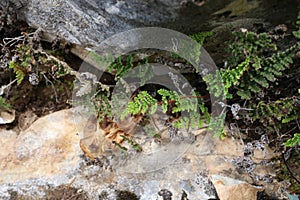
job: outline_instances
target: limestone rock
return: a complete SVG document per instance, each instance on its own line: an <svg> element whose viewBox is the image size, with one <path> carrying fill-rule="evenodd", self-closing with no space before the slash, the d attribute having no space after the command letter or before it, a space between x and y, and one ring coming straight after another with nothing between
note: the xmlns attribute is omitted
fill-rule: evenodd
<svg viewBox="0 0 300 200"><path fill-rule="evenodd" d="M257 192L264 190L260 187L256 187L249 184L248 183L237 180L231 178L218 175L212 175L212 181L217 191L220 200L228 200L239 199L256 200L257 198Z"/></svg>
<svg viewBox="0 0 300 200"><path fill-rule="evenodd" d="M19 118L18 119L18 128L23 131L27 129L35 120L37 120L38 117L33 111L29 110L25 112L20 114Z"/></svg>
<svg viewBox="0 0 300 200"><path fill-rule="evenodd" d="M45 193L49 193L49 187L70 187L75 188L87 194L91 200L96 196L107 194L105 199L115 200L119 191L129 191L134 193L142 199L158 199L163 197L158 195L160 191L167 191L173 198L178 199L185 197L189 199L207 199L216 198L215 186L218 192L225 187L239 195L237 188L254 196L259 189L253 187L249 184L244 185L245 181L251 180L247 174L240 174L227 159L242 155L242 146L239 141L228 138L223 141L212 138L210 134L198 131L197 140L187 146L183 146L179 143L167 144L167 154L156 152L157 156L155 162L144 155L138 153L132 157L127 156L124 152L119 154L118 160L109 159L96 163L89 163L80 158L83 153L78 145L83 137L83 130L88 120L73 109L59 111L38 119L27 129L19 133L4 130L0 130L0 199L12 199L12 191L24 196L44 198ZM218 177L212 180L218 180L221 185L213 185L210 180L210 175L222 174L226 181L232 178L241 181L233 186ZM222 194L223 199L230 194ZM268 173L262 169L261 173Z"/></svg>
<svg viewBox="0 0 300 200"><path fill-rule="evenodd" d="M81 152L79 145L79 136L77 133L72 110L63 110L53 114L40 118L27 129L18 135L9 132L1 131L1 146L0 146L2 154L0 154L0 183L12 183L18 181L24 181L31 178L48 177L59 174L63 174L72 170L76 169Z"/></svg>

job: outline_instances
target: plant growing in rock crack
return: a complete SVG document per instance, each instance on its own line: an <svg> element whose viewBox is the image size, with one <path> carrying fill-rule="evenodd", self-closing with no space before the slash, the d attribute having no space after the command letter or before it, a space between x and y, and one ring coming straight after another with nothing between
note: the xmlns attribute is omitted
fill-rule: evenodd
<svg viewBox="0 0 300 200"><path fill-rule="evenodd" d="M251 132L254 136L260 135L267 139L264 145L271 145L276 147L276 150L284 152L281 158L285 164L290 174L293 183L299 184L299 178L295 177L293 173L286 163L286 154L292 150L297 149L300 143L299 130L300 97L298 84L299 76L298 58L300 46L300 12L296 24L297 31L292 31L293 35L283 34L279 37L276 35L276 31L271 31L267 33L256 33L245 30L234 32L235 38L229 45L229 56L226 61L226 65L221 70L220 75L222 79L224 87L217 85L215 80L215 76L210 74L204 77L205 81L211 83L208 87L210 91L217 96L223 95L227 97L231 105L223 105L223 107L231 108L231 113L234 119L228 119L231 121L238 120L234 131L239 133L242 129L241 126L246 127L245 134L250 134L251 128L255 125L255 131ZM233 159L232 162L237 168L251 174L258 163L254 163L249 155ZM254 177L255 180L271 181L269 177ZM294 44L289 43L289 46L283 42L286 38L287 36ZM248 143L245 147L250 155L252 146ZM256 132L256 128L260 126L264 127L263 130ZM273 30L280 28L285 27L283 24ZM286 27L282 30L286 32Z"/></svg>
<svg viewBox="0 0 300 200"><path fill-rule="evenodd" d="M212 36L213 34L214 33L207 31L209 32L201 32L190 35L190 37L202 46L206 38Z"/></svg>
<svg viewBox="0 0 300 200"><path fill-rule="evenodd" d="M280 130L284 130L283 127L287 127L295 123L299 116L300 106L299 102L300 98L298 91L292 91L293 94L289 97L282 97L278 98L278 83L281 80L291 67L295 67L294 60L300 47L299 42L296 42L292 45L282 50L277 45L278 40L284 39L284 35L280 38L274 36L275 33L255 33L244 29L239 32L234 32L235 39L230 43L228 48L229 56L226 61L226 65L220 70L220 74L223 83L222 87L216 83L215 75L209 74L203 77L205 81L210 83L208 88L210 92L217 96L225 96L234 103L245 99L244 106L249 108L247 117L253 121L259 121L268 129L269 133ZM299 39L299 34L300 24L298 18L297 25L298 30L293 32L294 38Z"/></svg>
<svg viewBox="0 0 300 200"><path fill-rule="evenodd" d="M32 86L42 87L40 84L42 80L45 81L46 85L51 87L53 91L56 102L58 102L58 92L64 92L68 87L72 88L73 80L69 82L69 77L65 77L68 75L74 75L79 77L78 73L77 73L68 66L68 64L56 57L48 53L49 51L55 54L61 55L61 50L52 48L52 50L43 49L41 40L40 36L42 31L38 29L31 33L23 32L20 36L12 38L4 38L3 41L2 48L9 50L10 59L8 67L14 72L16 79L17 85L22 85L24 81L28 81ZM7 71L9 69L3 69ZM63 77L68 79L62 79Z"/></svg>
<svg viewBox="0 0 300 200"><path fill-rule="evenodd" d="M240 98L249 100L252 97L251 94L257 94L270 87L270 84L274 82L281 76L283 71L288 69L293 62L293 58L299 49L299 45L295 44L287 49L282 51L277 50L276 44L272 41L272 37L266 33L262 33L258 34L253 32L246 31L234 32L235 39L229 46L228 50L230 55L227 61L227 68L221 70L221 75L225 90L221 87L214 83L216 79L211 73L204 77L204 80L211 83L209 88L211 92L217 96L224 94L229 98L232 98L233 93L227 90L231 89L235 89L237 94Z"/></svg>
<svg viewBox="0 0 300 200"><path fill-rule="evenodd" d="M195 94L194 92L192 96L179 95L176 91L172 91L164 89L159 89L157 92L162 100L158 101L154 98L146 91L142 91L134 97L132 101L129 102L125 110L122 114L123 119L126 115L149 114L154 114L157 110L159 105L161 106L162 112L166 114L169 112L172 114L179 115L184 112L189 113L185 116L183 115L182 117L175 121L174 126L176 128L182 128L186 129L191 128L201 128L204 122L209 123L208 109L204 106L204 102L200 100L198 102L197 98L201 96ZM200 110L203 114L203 117L196 111Z"/></svg>
<svg viewBox="0 0 300 200"><path fill-rule="evenodd" d="M299 133L295 133L293 137L292 138L287 140L284 144L286 147L291 147L300 146L300 135Z"/></svg>
<svg viewBox="0 0 300 200"><path fill-rule="evenodd" d="M217 120L210 122L210 116L207 108L204 104L203 100L200 95L195 92L189 96L181 95L177 92L164 89L159 89L155 92L160 96L155 98L147 91L140 91L132 97L132 98L121 115L121 119L130 116L153 114L157 111L159 106L164 114L182 115L179 119L175 120L173 126L178 129L181 128L187 129L194 128L201 128L204 123L211 124L210 128L215 130L218 128L216 132L216 136L224 136L224 132L222 123L223 115ZM133 61L133 55L126 55L121 57L115 58L111 55L103 55L101 56L92 52L92 57L99 66L108 66L107 71L115 75L115 80L120 81L124 86L126 90L130 91L130 87L122 78L134 68L143 64L145 66L139 68L139 73L131 74L131 77L136 78L140 81L140 85L145 85L146 81L153 77L153 73L152 69L147 63L147 58L139 61ZM202 45L206 37L212 36L212 32L204 32L195 34L190 37ZM107 112L105 107L110 108L112 107L102 106L108 104L100 100L94 104L98 104L100 109L99 122L108 114L112 118L111 113ZM107 92L105 99L110 99L110 94ZM195 50L199 53L200 49ZM161 98L161 101L157 100Z"/></svg>
<svg viewBox="0 0 300 200"><path fill-rule="evenodd" d="M280 51L271 33L256 33L245 30L239 32L234 32L235 39L229 45L228 50L230 54L226 62L228 64L221 70L220 74L224 87L214 84L217 79L211 74L207 74L202 78L209 83L208 90L216 96L224 96L231 99L249 100L245 106L250 105L248 109L244 107L244 110L249 111L248 116L255 121L257 120L266 125L271 131L273 125L277 125L276 120L282 123L288 123L297 119L299 107L299 96L287 98L283 98L271 101L264 98L260 98L261 95L266 95L276 87L276 83L282 76L293 64L293 59L299 48L298 43ZM200 127L201 121L201 116L192 110L199 109L192 106L196 106L190 103L192 98L183 97L174 91L160 89L157 92L162 100L159 101L151 96L147 91L143 91L136 95L128 104L122 116L142 114L151 114L155 112L160 105L164 113L170 110L172 114L185 112L189 113L187 118L183 116L180 120L176 121L174 125L178 128L196 127ZM122 81L122 76L136 66L133 62L132 57L118 58L109 66L108 71L114 73L117 80ZM205 37L210 36L211 32L206 34L196 34L191 37L202 44ZM209 115L206 107L200 102L200 111L205 115ZM225 137L224 129L220 128L215 135ZM218 128L225 113L219 120L215 120L213 124ZM299 36L298 31L294 32L295 37ZM237 118L238 112L243 109L238 109L235 115ZM200 96L194 94L190 96Z"/></svg>
<svg viewBox="0 0 300 200"><path fill-rule="evenodd" d="M45 78L48 82L50 80L45 77L45 74L51 74L53 77L58 78L63 76L67 74L66 70L64 68L58 60L59 59L53 59L54 57L49 55L42 49L40 41L40 30L36 30L35 32L31 33L23 33L23 35L18 38L12 38L3 45L10 45L13 43L18 43L15 48L12 52L13 54L12 59L9 64L9 68L13 69L13 70L16 75L18 85L21 84L25 77L27 77L30 84L34 85L38 85L41 79Z"/></svg>
<svg viewBox="0 0 300 200"><path fill-rule="evenodd" d="M7 101L6 99L0 96L0 112L2 108L3 109L10 109L11 107L11 106Z"/></svg>

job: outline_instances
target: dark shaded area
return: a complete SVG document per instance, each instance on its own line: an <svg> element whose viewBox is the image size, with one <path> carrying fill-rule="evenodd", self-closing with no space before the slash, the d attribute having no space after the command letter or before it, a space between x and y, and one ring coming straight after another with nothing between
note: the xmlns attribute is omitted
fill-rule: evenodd
<svg viewBox="0 0 300 200"><path fill-rule="evenodd" d="M20 194L16 191L9 191L10 197L11 200L25 200L23 199L30 200L36 199L55 200L61 200L65 199L72 200L87 200L89 199L86 193L76 188L69 187L65 186L60 186L56 188L51 188L45 191L46 195L42 198L38 197L26 196Z"/></svg>
<svg viewBox="0 0 300 200"><path fill-rule="evenodd" d="M258 19L259 18L264 19L264 21L272 24L282 24L293 25L294 21L297 17L298 9L300 2L299 0L289 0L285 1L279 0L267 0L261 1L258 7L250 11L245 13L240 16L229 17L230 11L226 12L221 15L211 15L215 12L221 9L232 1L218 1L210 0L205 2L202 6L198 6L197 4L190 2L185 6L180 9L179 16L175 20L164 23L159 26L161 26L182 32L186 34L192 34L197 32L206 31L210 30L222 24L232 22L238 19L254 18ZM247 2L252 2L251 0Z"/></svg>
<svg viewBox="0 0 300 200"><path fill-rule="evenodd" d="M78 188L74 188L65 186L60 186L51 190L46 191L46 198L44 199L51 200L60 200L64 199L77 200L87 200L89 199L87 195L84 191L80 191Z"/></svg>
<svg viewBox="0 0 300 200"><path fill-rule="evenodd" d="M167 189L163 189L159 191L158 194L160 196L164 199L162 200L172 200L172 198L173 194L168 190Z"/></svg>
<svg viewBox="0 0 300 200"><path fill-rule="evenodd" d="M135 194L129 191L116 191L117 196L116 199L117 200L139 200L140 198Z"/></svg>

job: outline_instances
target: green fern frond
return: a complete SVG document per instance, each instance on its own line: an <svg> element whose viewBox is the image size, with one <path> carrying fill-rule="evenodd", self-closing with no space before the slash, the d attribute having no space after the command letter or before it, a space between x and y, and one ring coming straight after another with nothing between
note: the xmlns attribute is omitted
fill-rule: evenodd
<svg viewBox="0 0 300 200"><path fill-rule="evenodd" d="M202 46L206 38L211 36L214 34L211 32L198 32L200 33L196 33L189 36L199 44Z"/></svg>
<svg viewBox="0 0 300 200"><path fill-rule="evenodd" d="M147 114L145 113L153 114L156 112L157 108L157 102L149 93L145 91L142 91L134 97L133 101L128 102L127 106L125 110L121 115L121 119L123 119L128 115Z"/></svg>
<svg viewBox="0 0 300 200"><path fill-rule="evenodd" d="M224 84L225 82L225 89L227 90L234 85L236 85L242 76L245 71L249 68L250 61L250 57L247 57L244 61L237 66L237 67L230 70L227 70L222 73L221 73L223 81Z"/></svg>
<svg viewBox="0 0 300 200"><path fill-rule="evenodd" d="M94 110L98 113L95 113L97 117L98 121L102 121L105 117L109 117L108 118L112 117L112 107L111 102L109 99L109 94L106 94L103 92L99 93L98 93L93 97L91 98L94 106L95 107Z"/></svg>
<svg viewBox="0 0 300 200"><path fill-rule="evenodd" d="M11 61L9 64L9 68L13 69L14 73L16 74L17 84L20 85L24 78L25 78L26 74L24 71L24 69L16 64L15 62Z"/></svg>
<svg viewBox="0 0 300 200"><path fill-rule="evenodd" d="M144 60L140 62L139 61L137 65L138 71L132 71L132 73L130 73L130 77L134 78L138 78L140 81L140 86L141 86L145 85L147 81L154 77L153 67L152 66L148 64L148 59L144 59Z"/></svg>
<svg viewBox="0 0 300 200"><path fill-rule="evenodd" d="M286 99L281 99L273 102L269 102L267 103L263 101L259 102L257 105L253 105L252 119L254 120L258 120L262 123L272 125L274 125L278 123L276 122L287 123L298 118L298 114L297 114L300 108L300 99L296 98L284 98Z"/></svg>
<svg viewBox="0 0 300 200"><path fill-rule="evenodd" d="M225 128L224 124L225 114L222 114L212 120L209 125L208 129L209 131L213 131L214 133L213 137L217 138L221 138L222 140L225 139L226 135Z"/></svg>
<svg viewBox="0 0 300 200"><path fill-rule="evenodd" d="M229 64L231 65L230 69L226 69L222 74L223 83L225 88L225 93L228 93L228 88L234 86L238 89L237 94L243 99L250 99L252 94L256 94L264 89L269 88L270 84L275 81L277 77L281 76L283 71L287 70L293 62L293 57L299 49L299 45L295 45L283 51L274 52L270 57L266 57L263 53L265 51L273 51L277 50L276 44L272 43L271 37L265 33L259 34L251 32L237 32L235 34L236 38L232 45L230 45L231 57ZM241 65L249 59L248 67L241 70ZM240 71L244 72L240 76L236 76L236 71ZM213 81L213 77L211 77L209 81Z"/></svg>
<svg viewBox="0 0 300 200"><path fill-rule="evenodd" d="M169 100L176 102L180 101L179 100L179 94L177 92L164 89L159 89L157 93L162 96L162 110L165 114L167 112L169 103ZM177 104L178 106L178 103Z"/></svg>
<svg viewBox="0 0 300 200"><path fill-rule="evenodd" d="M258 74L263 77L265 77L268 81L273 82L276 80L275 75L274 73L268 73L265 71L259 71Z"/></svg>
<svg viewBox="0 0 300 200"><path fill-rule="evenodd" d="M295 133L293 137L293 138L290 139L283 143L286 147L293 147L297 145L300 146L300 135L299 133Z"/></svg>
<svg viewBox="0 0 300 200"><path fill-rule="evenodd" d="M297 31L293 31L293 35L298 39L300 39L300 12L298 12L298 14L296 22L296 27L298 30Z"/></svg>
<svg viewBox="0 0 300 200"><path fill-rule="evenodd" d="M215 97L219 97L222 95L226 96L228 98L230 94L228 90L233 86L238 84L240 80L244 73L248 70L250 62L250 57L247 57L246 59L235 68L225 70L220 72L223 85L220 85L218 81L219 80L217 76L219 76L219 74L208 74L203 77L203 79L207 84L208 82L208 89L212 95L213 93Z"/></svg>
<svg viewBox="0 0 300 200"><path fill-rule="evenodd" d="M249 76L251 79L252 80L256 83L257 83L262 86L262 87L267 88L269 87L268 80L262 76L261 77L258 73L256 74L257 73L253 74L255 73L251 74L250 72ZM250 84L252 84L251 82Z"/></svg>
<svg viewBox="0 0 300 200"><path fill-rule="evenodd" d="M1 96L0 97L0 111L1 109L1 108L8 109L12 108L11 107L11 105L7 102L8 101Z"/></svg>

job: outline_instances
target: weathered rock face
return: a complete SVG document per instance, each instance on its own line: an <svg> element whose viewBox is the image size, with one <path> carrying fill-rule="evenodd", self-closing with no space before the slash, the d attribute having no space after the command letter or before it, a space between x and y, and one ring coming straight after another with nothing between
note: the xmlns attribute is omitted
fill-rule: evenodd
<svg viewBox="0 0 300 200"><path fill-rule="evenodd" d="M180 0L137 1L135 0L122 1L82 0L54 0L50 1L44 0L6 0L13 2L19 10L20 16L24 16L26 21L32 26L41 28L48 32L62 37L73 43L84 45L96 45L104 39L114 34L133 28L148 26L159 26L169 28L186 33L192 33L211 29L237 19L261 19L274 24L287 23L291 23L290 19L295 19L297 15L297 1L292 0L284 1L277 0L257 1L236 0L231 2L210 0L206 1Z"/></svg>
<svg viewBox="0 0 300 200"><path fill-rule="evenodd" d="M231 160L243 156L243 146L238 141L228 138L224 141L212 139L210 135L206 135L201 132L196 141L187 148L181 148L180 142L168 156L164 155L154 161L143 154L138 154L134 157L121 157L120 163L109 162L103 165L97 165L97 163L86 163L82 157L82 152L79 145L86 119L81 116L73 109L60 111L41 118L36 121L27 129L19 134L12 131L0 130L0 199L8 199L12 198L12 191L24 196L44 198L49 192L49 187L70 187L79 189L93 199L98 196L106 194L107 199L116 199L119 190L134 192L144 200L163 198L163 195L170 195L177 200L185 196L189 199L203 199L216 198L216 191L209 177L212 174L216 182L218 195L224 195L225 200L229 194L222 194L226 188L232 187L232 191L239 191L240 186L244 191L249 191L250 199L256 199L256 192L262 190L244 182L252 183L253 179L245 173L236 169ZM258 163L263 159L270 159L274 154L267 149L263 151L255 150L252 160ZM254 168L252 172L258 176L270 174L270 167L263 166L262 168ZM221 184L220 180L225 183L232 180L226 177L235 178L234 184ZM146 171L140 171L139 166L147 167ZM176 159L167 159L176 155ZM234 194L238 196L243 194L236 192ZM215 175L223 175L222 179ZM172 145L168 144L170 149Z"/></svg>
<svg viewBox="0 0 300 200"><path fill-rule="evenodd" d="M296 5L300 3L300 0L290 0L284 1L280 0L252 1L243 0L225 1L208 0L206 1L184 0L175 0L141 1L131 0L127 1L77 0L54 0L50 1L44 0L4 0L14 3L20 17L25 19L31 26L38 28L42 28L48 35L47 39L53 39L58 36L74 44L78 44L87 47L98 47L101 41L117 33L136 28L148 26L154 26L168 28L187 34L211 30L215 33L210 39L205 47L217 64L219 64L223 58L223 48L219 45L229 40L231 31L241 28L252 28L256 26L264 28L281 24L287 24L289 28L292 27L298 12Z"/></svg>
<svg viewBox="0 0 300 200"><path fill-rule="evenodd" d="M24 181L31 178L46 177L50 177L54 175L65 174L66 171L71 171L76 168L79 160L79 156L81 151L79 147L79 135L77 134L75 123L72 119L73 115L71 110L57 112L53 115L50 115L42 118L35 122L31 127L17 135L13 132L1 131L1 143L0 152L2 152L0 159L1 166L0 164L1 171L0 182L12 183L19 181Z"/></svg>
<svg viewBox="0 0 300 200"><path fill-rule="evenodd" d="M20 10L24 15L26 21L33 27L41 28L49 33L60 36L72 43L84 45L96 45L104 39L116 33L131 29L137 27L155 25L165 21L175 19L177 11L183 1L182 0L172 1L137 1L133 0L127 1L112 1L90 0L86 1L78 0L58 0L50 1L30 0L28 1L19 1L23 4L20 9Z"/></svg>

